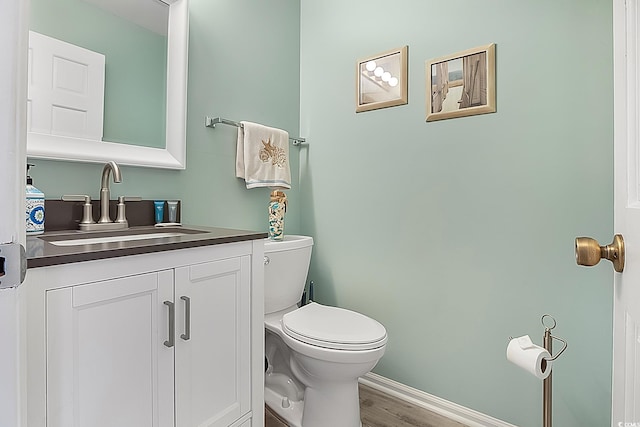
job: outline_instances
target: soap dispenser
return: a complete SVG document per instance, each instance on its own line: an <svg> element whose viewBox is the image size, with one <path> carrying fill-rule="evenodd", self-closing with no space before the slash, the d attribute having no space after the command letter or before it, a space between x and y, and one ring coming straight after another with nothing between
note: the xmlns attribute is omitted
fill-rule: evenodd
<svg viewBox="0 0 640 427"><path fill-rule="evenodd" d="M35 165L32 164L27 164L26 189L26 231L27 235L32 235L44 233L45 210L44 205L45 195L33 185L33 180L29 174L29 168Z"/></svg>

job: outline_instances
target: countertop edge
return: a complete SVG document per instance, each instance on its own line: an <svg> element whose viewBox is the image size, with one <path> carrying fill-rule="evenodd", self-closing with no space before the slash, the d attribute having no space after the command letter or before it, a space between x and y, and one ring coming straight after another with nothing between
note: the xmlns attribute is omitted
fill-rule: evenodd
<svg viewBox="0 0 640 427"><path fill-rule="evenodd" d="M198 228L210 230L212 235L208 237L207 233L185 236L178 241L166 242L159 242L150 244L140 243L132 243L123 247L114 247L98 248L94 245L81 245L72 250L57 250L48 242L38 239L41 236L34 236L27 239L27 269L98 260L176 250L264 239L269 233L219 228L203 227ZM45 244L41 254L30 256L30 245Z"/></svg>

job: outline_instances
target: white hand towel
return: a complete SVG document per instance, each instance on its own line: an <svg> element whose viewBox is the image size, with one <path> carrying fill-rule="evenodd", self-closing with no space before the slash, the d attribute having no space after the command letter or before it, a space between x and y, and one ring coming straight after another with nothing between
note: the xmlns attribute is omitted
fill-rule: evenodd
<svg viewBox="0 0 640 427"><path fill-rule="evenodd" d="M291 189L291 182L289 160L289 137L286 131L249 122L241 121L242 126L238 128L236 168L236 176L245 180L247 189L263 187Z"/></svg>

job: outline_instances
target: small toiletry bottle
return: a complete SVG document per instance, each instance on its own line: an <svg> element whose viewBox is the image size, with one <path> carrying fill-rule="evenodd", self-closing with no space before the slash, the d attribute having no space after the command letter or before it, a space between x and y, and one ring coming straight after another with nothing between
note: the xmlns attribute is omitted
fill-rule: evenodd
<svg viewBox="0 0 640 427"><path fill-rule="evenodd" d="M37 189L33 184L33 180L29 174L29 168L35 165L31 164L27 164L26 189L26 231L27 235L32 235L41 234L44 232L45 210L44 203L45 197L44 193Z"/></svg>
<svg viewBox="0 0 640 427"><path fill-rule="evenodd" d="M281 191L276 190L271 192L269 208L269 238L273 240L284 240L284 219L287 203L287 199L285 193Z"/></svg>
<svg viewBox="0 0 640 427"><path fill-rule="evenodd" d="M157 200L155 201L154 202L154 213L155 221L158 225L158 223L162 223L164 218L164 207L165 201L163 200Z"/></svg>
<svg viewBox="0 0 640 427"><path fill-rule="evenodd" d="M176 223L177 219L177 213L178 201L167 201L169 222L172 223Z"/></svg>

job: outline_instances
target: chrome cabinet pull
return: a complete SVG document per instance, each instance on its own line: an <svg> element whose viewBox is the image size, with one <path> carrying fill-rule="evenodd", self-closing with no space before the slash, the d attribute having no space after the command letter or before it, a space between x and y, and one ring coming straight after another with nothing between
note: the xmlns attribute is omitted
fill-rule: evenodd
<svg viewBox="0 0 640 427"><path fill-rule="evenodd" d="M168 306L169 310L168 322L169 336L167 341L164 341L164 345L167 347L173 347L175 343L174 344L175 328L175 306L173 302L169 301L164 301L164 304Z"/></svg>
<svg viewBox="0 0 640 427"><path fill-rule="evenodd" d="M186 296L181 296L181 300L185 301L185 333L180 336L182 339L186 341L190 339L190 298Z"/></svg>

